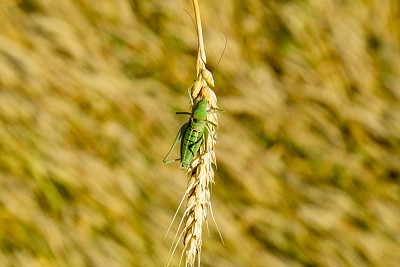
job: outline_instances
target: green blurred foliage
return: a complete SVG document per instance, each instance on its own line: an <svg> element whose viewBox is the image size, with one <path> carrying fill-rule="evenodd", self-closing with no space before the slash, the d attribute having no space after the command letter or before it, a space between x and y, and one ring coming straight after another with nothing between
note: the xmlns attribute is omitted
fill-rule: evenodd
<svg viewBox="0 0 400 267"><path fill-rule="evenodd" d="M226 33L228 46L214 77L220 108L227 110L220 118L217 153L218 166L211 199L215 217L227 246L222 245L213 222L209 219L210 235L204 228L202 266L399 266L400 262L400 50L400 6L398 1L346 0L220 1L200 1L209 69L214 70L224 47ZM185 118L174 115L175 111L189 110L186 88L194 81L197 40L192 20L185 10L192 12L191 1L77 0L1 0L0 8L0 266L163 266L178 223L173 224L171 233L163 239L186 186L186 176L177 164L163 165L162 161ZM181 242L170 266L177 266L182 248Z"/></svg>

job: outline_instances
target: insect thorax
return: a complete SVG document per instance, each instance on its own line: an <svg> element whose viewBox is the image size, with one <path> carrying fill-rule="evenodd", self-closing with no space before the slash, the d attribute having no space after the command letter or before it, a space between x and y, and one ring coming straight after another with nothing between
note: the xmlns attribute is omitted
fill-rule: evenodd
<svg viewBox="0 0 400 267"><path fill-rule="evenodd" d="M191 129L196 130L198 132L202 131L204 129L206 122L205 120L197 120L193 118L191 118L190 123Z"/></svg>

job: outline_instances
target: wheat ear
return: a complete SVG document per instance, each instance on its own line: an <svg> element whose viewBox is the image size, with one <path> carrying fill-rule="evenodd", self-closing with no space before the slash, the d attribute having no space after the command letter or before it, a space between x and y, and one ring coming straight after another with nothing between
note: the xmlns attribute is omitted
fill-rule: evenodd
<svg viewBox="0 0 400 267"><path fill-rule="evenodd" d="M202 241L202 230L203 224L206 220L207 216L208 208L210 204L210 186L214 181L214 172L212 168L212 164L216 164L215 152L214 148L216 144L216 130L214 126L207 124L209 135L207 147L207 153L205 153L205 141L200 148L200 152L195 159L192 164L193 169L188 172L188 199L185 211L186 223L183 230L184 234L184 250L186 253L186 266L194 266L196 255L198 255L198 263L200 267L200 260ZM206 57L203 40L199 7L197 0L193 0L194 9L196 20L196 24L198 39L198 52L196 68L197 74L197 78L191 89L191 94L194 100L194 106L201 99L206 99L208 104L208 109L217 110L217 99L215 94L211 88L215 85L211 72L206 69ZM206 119L218 125L217 114L208 114Z"/></svg>

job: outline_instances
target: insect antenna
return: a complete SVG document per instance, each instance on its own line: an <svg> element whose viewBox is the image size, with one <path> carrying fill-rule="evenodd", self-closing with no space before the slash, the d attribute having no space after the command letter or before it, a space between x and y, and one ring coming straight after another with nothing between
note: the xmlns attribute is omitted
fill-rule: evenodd
<svg viewBox="0 0 400 267"><path fill-rule="evenodd" d="M215 73L216 72L220 62L221 62L223 56L226 50L227 46L227 37L225 33L221 30L220 31L224 34L225 38L225 43L224 48L221 55L219 59L212 75L213 77Z"/></svg>
<svg viewBox="0 0 400 267"><path fill-rule="evenodd" d="M192 21L195 28L196 30L196 24L194 20L189 11L184 8L182 9L186 11L186 12L190 17Z"/></svg>

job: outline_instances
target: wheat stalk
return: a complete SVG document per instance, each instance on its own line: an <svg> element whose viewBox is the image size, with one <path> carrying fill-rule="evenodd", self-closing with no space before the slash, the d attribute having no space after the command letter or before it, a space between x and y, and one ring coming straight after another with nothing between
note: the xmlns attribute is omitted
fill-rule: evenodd
<svg viewBox="0 0 400 267"><path fill-rule="evenodd" d="M210 201L210 186L214 181L214 172L212 168L212 164L216 165L216 160L214 148L216 144L216 127L206 123L209 134L207 146L207 154L205 147L207 145L203 142L188 171L188 180L187 189L183 197L188 196L186 207L183 217L178 227L178 231L185 219L185 225L176 243L177 233L174 238L166 265L168 267L180 239L184 236L184 248L180 259L186 251L186 266L194 267L196 256L198 254L198 263L200 267L200 260L202 241L202 233L203 223L206 222L208 210L209 207L213 218L212 209ZM197 78L190 88L190 93L194 101L194 107L202 99L207 99L207 110L217 110L217 99L215 94L211 88L215 84L211 73L206 67L206 56L204 46L199 8L197 0L193 0L196 22L196 26L198 38L198 52L196 68ZM212 122L218 126L218 114L207 114L207 120ZM221 234L220 235L222 242L223 242ZM217 225L218 232L220 232Z"/></svg>
<svg viewBox="0 0 400 267"><path fill-rule="evenodd" d="M210 186L214 181L214 172L212 168L212 164L216 164L215 149L216 141L214 138L216 131L215 127L207 124L209 135L207 147L207 153L204 153L205 149L205 142L200 146L200 152L192 163L193 169L187 173L189 179L187 188L188 198L185 211L186 223L183 230L184 236L184 252L186 252L186 266L194 266L196 255L198 255L198 263L200 267L200 260L202 241L202 232L203 224L206 220L209 206L211 210L210 201ZM214 81L211 72L206 69L206 56L204 46L199 8L197 0L193 0L194 9L196 20L196 24L198 39L198 52L196 68L197 74L197 78L192 87L191 94L194 100L194 106L201 99L206 99L208 104L208 109L217 109L217 99L215 94L210 87L214 87ZM218 121L217 114L209 114L206 119L218 125Z"/></svg>

